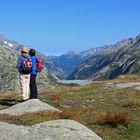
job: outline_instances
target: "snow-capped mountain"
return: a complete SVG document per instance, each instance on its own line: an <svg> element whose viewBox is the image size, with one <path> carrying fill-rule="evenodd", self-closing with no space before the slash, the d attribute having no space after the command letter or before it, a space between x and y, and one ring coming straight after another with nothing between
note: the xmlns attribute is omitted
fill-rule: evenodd
<svg viewBox="0 0 140 140"><path fill-rule="evenodd" d="M6 45L6 46L14 49L18 49L19 45L20 44L15 41L7 39L4 35L0 35L0 44L2 45Z"/></svg>

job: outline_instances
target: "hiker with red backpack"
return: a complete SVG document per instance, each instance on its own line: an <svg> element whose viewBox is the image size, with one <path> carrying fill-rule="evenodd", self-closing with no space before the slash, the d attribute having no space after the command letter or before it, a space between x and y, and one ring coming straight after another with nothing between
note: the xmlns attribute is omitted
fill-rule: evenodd
<svg viewBox="0 0 140 140"><path fill-rule="evenodd" d="M29 88L30 78L30 74L32 70L32 61L30 55L28 55L28 50L25 46L21 45L20 44L21 50L21 54L18 59L17 63L17 67L20 75L20 84L22 92L22 99L24 100L28 100L29 98Z"/></svg>
<svg viewBox="0 0 140 140"><path fill-rule="evenodd" d="M38 94L37 89L36 80L37 72L41 71L42 69L42 64L41 60L36 58L36 51L34 49L30 49L29 54L31 56L33 67L31 72L30 83L30 99L33 99L38 98Z"/></svg>

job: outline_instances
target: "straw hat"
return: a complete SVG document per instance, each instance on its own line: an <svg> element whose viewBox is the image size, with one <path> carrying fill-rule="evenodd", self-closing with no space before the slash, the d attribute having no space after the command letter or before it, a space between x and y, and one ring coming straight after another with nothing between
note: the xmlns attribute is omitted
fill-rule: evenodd
<svg viewBox="0 0 140 140"><path fill-rule="evenodd" d="M21 49L21 53L22 52L28 53L28 49L26 47L22 47Z"/></svg>

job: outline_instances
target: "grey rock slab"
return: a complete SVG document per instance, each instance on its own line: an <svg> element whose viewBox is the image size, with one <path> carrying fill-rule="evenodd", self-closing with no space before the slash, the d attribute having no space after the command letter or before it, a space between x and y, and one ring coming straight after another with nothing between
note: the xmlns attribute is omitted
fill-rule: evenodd
<svg viewBox="0 0 140 140"><path fill-rule="evenodd" d="M136 90L140 90L140 86L135 86L134 89Z"/></svg>
<svg viewBox="0 0 140 140"><path fill-rule="evenodd" d="M15 124L10 124L2 122L0 122L0 140L28 140L29 138L30 136L31 138L31 132L30 134L31 128L29 127L21 126L13 125Z"/></svg>
<svg viewBox="0 0 140 140"><path fill-rule="evenodd" d="M37 124L30 127L21 126L17 126L12 124L8 124L6 123L0 122L0 140L103 140L99 136L89 129L81 124L75 121L71 120L53 120L55 121L50 121L42 123Z"/></svg>
<svg viewBox="0 0 140 140"><path fill-rule="evenodd" d="M27 113L31 113L43 111L61 111L55 108L56 107L51 106L46 103L43 102L38 99L32 99L21 103L19 103L6 109L0 111L0 114L4 114L15 115L21 115Z"/></svg>
<svg viewBox="0 0 140 140"><path fill-rule="evenodd" d="M105 84L105 87L115 89L122 89L132 87L136 88L134 87L140 86L140 82L130 82L128 83L119 83L121 84L109 83Z"/></svg>
<svg viewBox="0 0 140 140"><path fill-rule="evenodd" d="M50 136L51 139L52 137L52 140L100 140L102 139L98 136L92 131L86 127L79 123L75 121L71 120L54 120L56 121L51 121L39 124L32 126L32 130L35 132L33 133L40 137L45 136ZM43 132L41 133L38 132Z"/></svg>

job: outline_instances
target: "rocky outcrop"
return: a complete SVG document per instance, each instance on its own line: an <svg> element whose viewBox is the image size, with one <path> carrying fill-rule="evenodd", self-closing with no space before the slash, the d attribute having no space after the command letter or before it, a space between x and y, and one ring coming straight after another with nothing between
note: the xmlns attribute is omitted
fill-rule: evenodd
<svg viewBox="0 0 140 140"><path fill-rule="evenodd" d="M0 44L0 92L4 92L13 91L20 92L20 86L18 72L16 68L16 63L18 55L18 53L12 49L8 47L4 46L1 46Z"/></svg>
<svg viewBox="0 0 140 140"><path fill-rule="evenodd" d="M16 65L19 53L13 48L8 47L10 46L4 45L0 45L0 93L15 92L20 92L19 74L17 68L16 70ZM37 78L37 82L38 88L45 87L49 86L51 82L52 83L55 83L56 81L56 80L52 74L46 71L45 67L44 65L44 69L40 72L42 73L38 73ZM45 61L44 58L43 61ZM41 56L44 57L46 56Z"/></svg>
<svg viewBox="0 0 140 140"><path fill-rule="evenodd" d="M57 109L52 106L49 105L37 99L32 99L21 103L19 103L13 106L6 109L0 111L0 114L4 114L15 115L21 115L27 113L31 113L43 111L61 111Z"/></svg>
<svg viewBox="0 0 140 140"><path fill-rule="evenodd" d="M102 140L101 138L92 131L83 125L77 122L72 120L68 120L64 119L65 120L58 120L50 121L42 123L39 123L35 125L29 127L22 126L18 126L13 124L3 123L5 122L0 122L0 140ZM1 114L20 115L27 113L31 113L43 111L56 111L60 112L61 111L37 99L32 99L27 101L26 101L15 105L6 109L0 111Z"/></svg>
<svg viewBox="0 0 140 140"><path fill-rule="evenodd" d="M0 122L0 139L5 140L102 140L101 138L92 131L86 127L79 123L72 120L53 120L55 121L50 121L42 123L37 124L30 127L19 126L11 124L3 123L5 122Z"/></svg>

